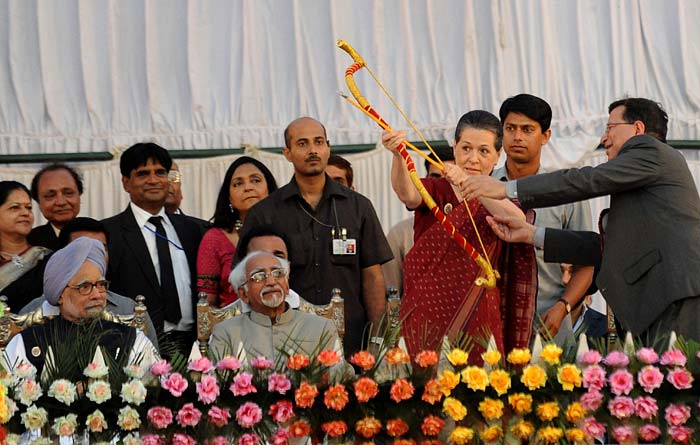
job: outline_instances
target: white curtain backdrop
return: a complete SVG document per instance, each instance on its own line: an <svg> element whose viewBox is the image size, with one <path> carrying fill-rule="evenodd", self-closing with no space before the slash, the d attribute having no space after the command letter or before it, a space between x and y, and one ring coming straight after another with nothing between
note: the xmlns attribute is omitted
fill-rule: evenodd
<svg viewBox="0 0 700 445"><path fill-rule="evenodd" d="M644 96L660 101L670 113L670 139L699 139L700 131L700 2L692 0L295 0L0 0L0 154L110 151L115 154L137 141L155 141L172 150L282 145L282 129L297 116L311 115L324 123L333 144L375 143L380 135L374 124L339 98L335 91L344 90L343 73L352 60L334 45L342 37L358 50L428 139L450 139L458 116L477 107L496 112L504 98L524 91L544 97L553 107L553 138L542 154L546 169L586 163L605 125L608 103L623 96ZM356 169L357 189L372 199L385 228L407 216L388 186L389 158L380 150L349 156ZM185 211L208 219L223 174L232 157L179 161L184 175ZM116 213L126 205L127 197L121 188L117 161L79 165L87 181L82 214L102 218ZM408 128L364 71L356 77L366 96L395 128ZM259 154L283 184L292 176L289 164L279 155ZM0 166L0 179L17 179L27 184L38 167Z"/></svg>

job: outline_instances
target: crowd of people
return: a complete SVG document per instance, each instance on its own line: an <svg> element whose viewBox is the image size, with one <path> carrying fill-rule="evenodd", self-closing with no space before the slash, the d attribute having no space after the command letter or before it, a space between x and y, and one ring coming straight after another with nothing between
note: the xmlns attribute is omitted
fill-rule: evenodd
<svg viewBox="0 0 700 445"><path fill-rule="evenodd" d="M146 335L101 322L112 334L100 337L108 351L125 342L140 351L177 351L187 354L196 338L196 304L200 297L216 308L238 304L241 314L214 327L209 350L214 354L246 352L273 355L291 345L307 352L322 343L348 354L380 342L388 289L397 287L401 300L401 329L409 350L438 349L444 336L454 339L492 335L501 350L528 346L535 331L564 345L583 329L595 337L609 334L607 318L587 306L590 294L600 289L616 316L617 328L650 340L671 330L689 338L700 339L697 322L700 280L692 271L700 266L700 255L692 248L700 239L700 199L683 156L665 143L668 117L659 104L641 97L612 102L602 142L609 161L596 167L543 172L540 156L551 136L552 109L543 98L521 93L504 101L497 116L485 110L471 110L459 118L451 146L437 149L420 182L435 202L427 202L412 182L398 149L407 136L402 132L383 132L382 144L392 154L391 183L397 198L415 215L384 234L371 201L354 190L352 164L332 152L323 124L307 116L292 121L284 132L283 154L295 169L291 181L280 188L267 166L248 155L235 159L224 175L213 215L206 220L182 213L181 173L168 150L154 143L137 143L120 157L121 182L131 201L121 213L101 221L79 215L83 183L77 170L66 164L50 164L36 174L29 189L16 181L0 181L0 292L14 312L40 311L58 321L37 326L13 339L7 350L12 357L41 362L50 334L57 330L76 337L73 327L97 318L104 310L125 315L134 311L136 296L143 295L149 316ZM500 274L494 288L474 284L483 271L432 215L436 205L466 239ZM345 334L342 339L328 320L296 310L300 304L328 304L334 288L340 290L345 305ZM611 195L610 209L601 214L599 232L592 231L588 197ZM32 200L49 222L33 228ZM495 169L502 150L506 156L505 166Z"/></svg>

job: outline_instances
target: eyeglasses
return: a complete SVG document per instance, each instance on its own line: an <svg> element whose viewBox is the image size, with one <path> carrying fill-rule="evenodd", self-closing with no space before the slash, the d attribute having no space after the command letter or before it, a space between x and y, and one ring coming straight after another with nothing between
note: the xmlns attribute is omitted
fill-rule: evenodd
<svg viewBox="0 0 700 445"><path fill-rule="evenodd" d="M181 182L181 178L182 176L180 172L175 170L171 170L168 174L168 180L171 182L175 183L179 183Z"/></svg>
<svg viewBox="0 0 700 445"><path fill-rule="evenodd" d="M275 279L278 279L286 276L286 270L283 268L274 268L269 271L261 270L253 273L249 275L248 281L252 281L256 283L260 283L265 281L270 276Z"/></svg>
<svg viewBox="0 0 700 445"><path fill-rule="evenodd" d="M609 123L606 125L605 134L609 133L611 129L617 126L622 125L634 125L634 123L626 122L615 122L613 123Z"/></svg>
<svg viewBox="0 0 700 445"><path fill-rule="evenodd" d="M95 282L85 281L73 286L67 284L66 288L76 289L82 295L87 295L91 294L94 286L101 292L107 292L110 282L111 281L105 280L99 280Z"/></svg>

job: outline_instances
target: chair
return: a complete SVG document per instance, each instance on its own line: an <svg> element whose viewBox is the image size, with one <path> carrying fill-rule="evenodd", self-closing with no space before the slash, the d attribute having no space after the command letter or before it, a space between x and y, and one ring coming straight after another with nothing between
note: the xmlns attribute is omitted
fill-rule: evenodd
<svg viewBox="0 0 700 445"><path fill-rule="evenodd" d="M53 318L55 316L44 316L43 311L41 306L28 313L21 315L11 313L11 309L6 303L6 297L2 296L0 299L4 304L4 310L2 316L0 316L0 351L4 350L7 345L14 336L30 326L37 324L42 324L45 320ZM125 315L115 314L105 310L102 314L102 319L109 321L127 325L140 330L146 333L147 325L147 308L144 303L145 297L141 295L136 297L136 305L133 314Z"/></svg>
<svg viewBox="0 0 700 445"><path fill-rule="evenodd" d="M238 300L222 308L214 308L207 302L205 293L200 293L197 308L197 336L201 353L206 356L208 349L208 343L214 326L222 321L242 314L242 309L241 300ZM332 295L330 303L326 305L315 305L307 301L300 297L300 304L297 310L327 318L331 320L335 325L341 340L345 334L344 311L344 302L339 289L335 288L332 291Z"/></svg>

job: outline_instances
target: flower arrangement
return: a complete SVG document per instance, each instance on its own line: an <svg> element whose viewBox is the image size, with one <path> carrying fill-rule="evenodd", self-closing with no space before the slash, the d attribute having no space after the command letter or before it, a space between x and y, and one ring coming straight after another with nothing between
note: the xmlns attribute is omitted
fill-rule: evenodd
<svg viewBox="0 0 700 445"><path fill-rule="evenodd" d="M263 443L282 445L305 442L309 438L340 443L354 440L362 444L425 445L528 442L537 444L586 443L604 436L619 443L659 442L688 443L698 442L699 411L696 379L700 371L697 345L677 340L669 351L636 346L628 339L623 348L606 351L588 350L584 338L575 356L569 357L557 346L536 341L532 349L517 349L504 354L492 346L475 358L468 348L447 348L443 354L427 350L411 357L402 346L388 347L375 354L362 350L348 359L360 371L356 376L344 372L348 365L335 350L320 350L311 355L291 352L275 362L266 357L224 356L214 360L194 354L187 360L168 362L160 359L146 370L134 365L115 370L97 357L86 366L80 379L37 379L34 367L23 362L4 375L0 389L0 420L10 431L3 443L18 443L18 433L39 429L57 437L88 433L93 443L112 440L115 434L124 445L255 445ZM113 373L124 377L115 385Z"/></svg>

